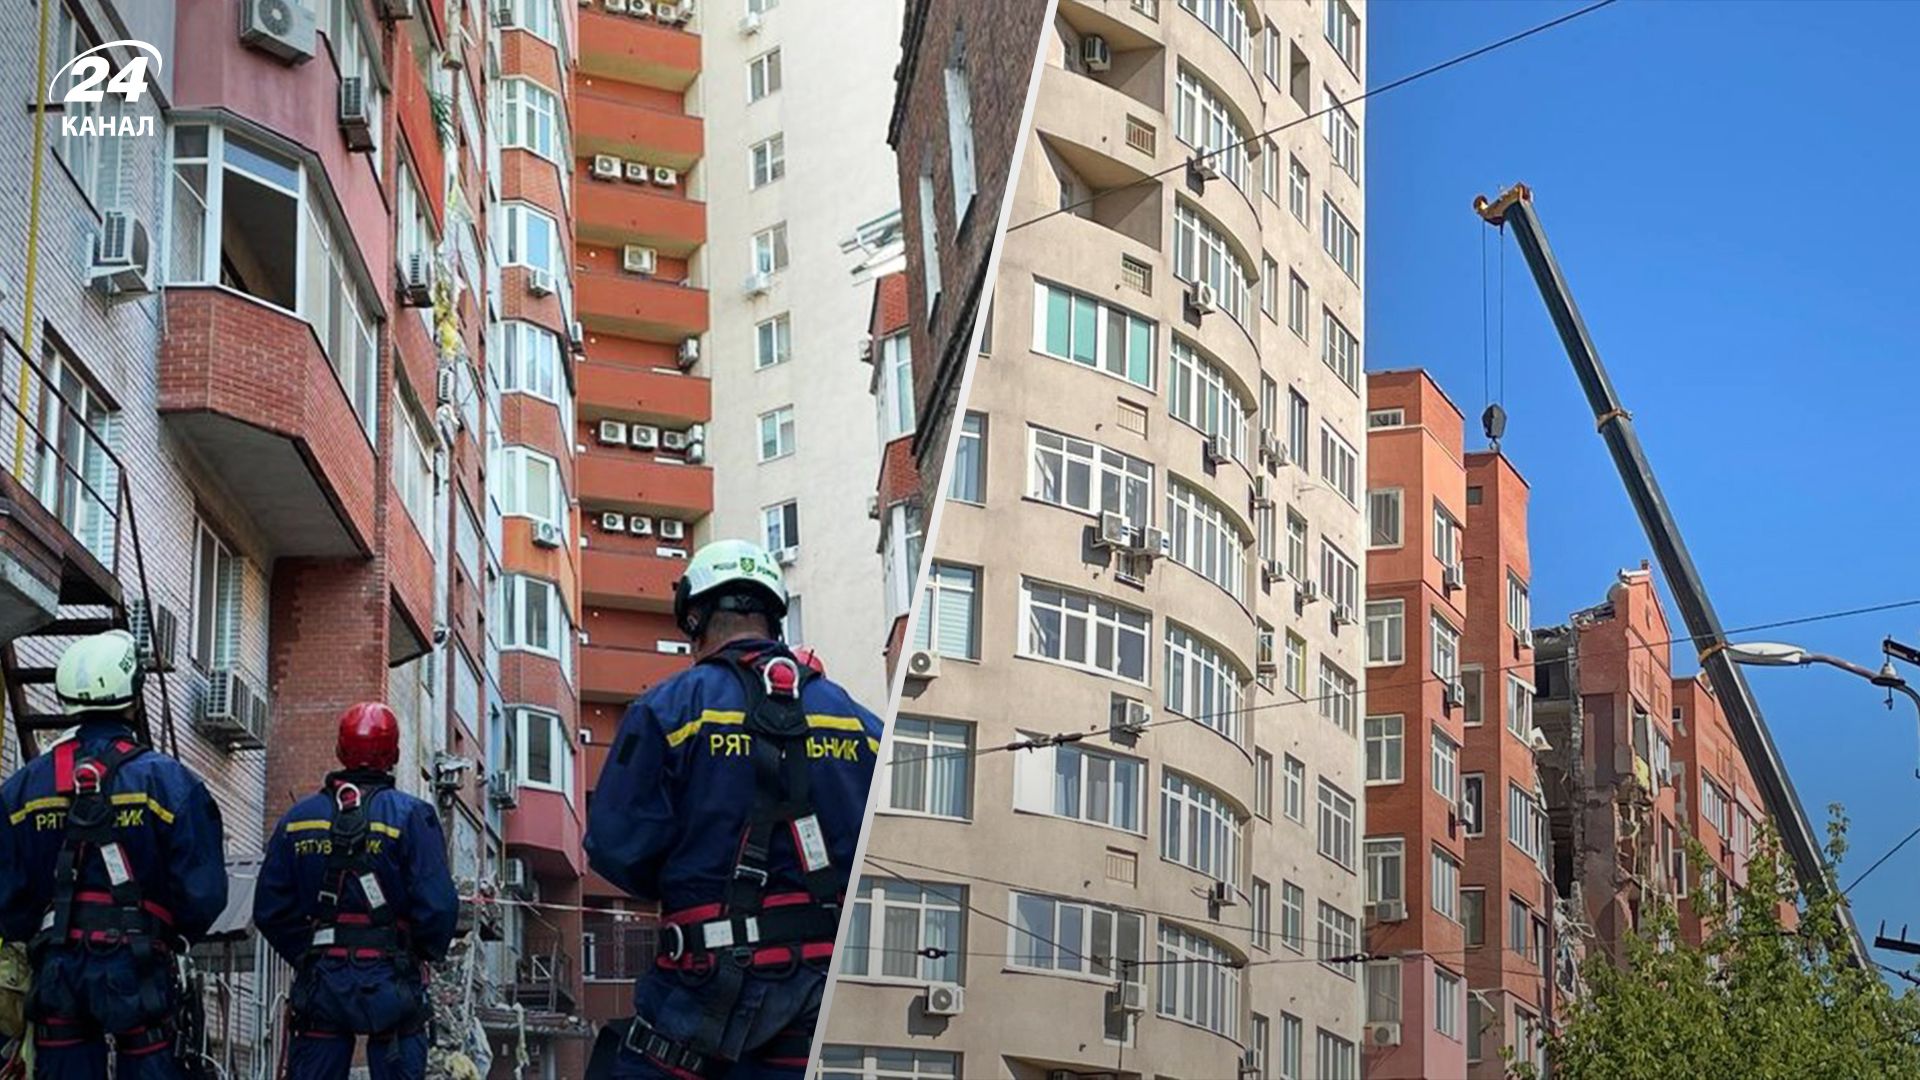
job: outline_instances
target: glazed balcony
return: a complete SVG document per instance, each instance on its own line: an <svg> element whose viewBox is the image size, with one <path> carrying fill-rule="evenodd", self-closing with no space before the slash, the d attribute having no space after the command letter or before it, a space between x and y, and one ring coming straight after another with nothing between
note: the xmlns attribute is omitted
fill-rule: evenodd
<svg viewBox="0 0 1920 1080"><path fill-rule="evenodd" d="M686 560L660 557L644 550L622 550L604 545L596 546L591 542L581 551L583 605L655 612L671 612L673 584L686 571Z"/></svg>
<svg viewBox="0 0 1920 1080"><path fill-rule="evenodd" d="M706 242L706 204L682 196L677 189L619 181L595 180L588 168L576 173L574 189L578 194L576 233L580 242L613 246L635 244L650 247L671 258L685 259Z"/></svg>
<svg viewBox="0 0 1920 1080"><path fill-rule="evenodd" d="M689 656L663 653L651 649L621 646L587 644L580 648L580 684L582 700L612 703L627 703L661 682L687 668L692 660Z"/></svg>
<svg viewBox="0 0 1920 1080"><path fill-rule="evenodd" d="M674 342L706 332L710 321L708 291L675 282L616 271L578 270L574 276L579 317L589 329L627 337Z"/></svg>
<svg viewBox="0 0 1920 1080"><path fill-rule="evenodd" d="M577 495L582 503L604 508L691 520L712 512L714 503L712 470L706 467L663 463L647 452L594 445L578 458L576 464Z"/></svg>
<svg viewBox="0 0 1920 1080"><path fill-rule="evenodd" d="M703 422L711 418L711 383L706 379L656 369L627 367L589 359L578 366L579 387L577 396L581 415L590 419L612 418L683 427L692 422Z"/></svg>
<svg viewBox="0 0 1920 1080"><path fill-rule="evenodd" d="M220 477L234 506L244 513L272 556L361 556L371 550L378 476L372 446L339 378L309 323L292 314L224 289L172 287L165 292L165 319L169 329L160 352L158 410L172 432L210 474Z"/></svg>
<svg viewBox="0 0 1920 1080"><path fill-rule="evenodd" d="M697 77L701 68L701 41L698 35L661 26L656 21L606 13L597 8L582 9L579 15L579 71L584 75L684 92Z"/></svg>
<svg viewBox="0 0 1920 1080"><path fill-rule="evenodd" d="M687 171L702 157L704 150L703 120L678 111L659 108L626 98L594 90L583 90L575 95L575 154L588 158L595 154L607 154Z"/></svg>
<svg viewBox="0 0 1920 1080"><path fill-rule="evenodd" d="M536 875L577 878L584 870L582 822L573 802L559 791L523 786L518 789L518 804L504 815L505 842L514 855L525 859Z"/></svg>

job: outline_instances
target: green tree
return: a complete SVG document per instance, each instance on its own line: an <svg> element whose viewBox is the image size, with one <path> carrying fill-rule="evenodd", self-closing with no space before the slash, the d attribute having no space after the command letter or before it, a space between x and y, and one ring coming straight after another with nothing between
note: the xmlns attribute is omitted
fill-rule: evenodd
<svg viewBox="0 0 1920 1080"><path fill-rule="evenodd" d="M1832 869L1824 892L1810 897L1780 870L1777 844L1770 835L1759 840L1745 887L1730 889L1723 905L1719 888L1697 888L1689 901L1709 930L1699 947L1681 942L1676 910L1665 904L1645 918L1640 932L1624 943L1623 963L1617 964L1596 947L1583 965L1584 994L1572 1004L1560 1030L1546 1041L1552 1075L1563 1080L1672 1080L1676 1078L1742 1078L1746 1080L1794 1080L1920 1078L1920 997L1892 993L1877 970L1852 967ZM1847 820L1836 803L1829 828L1829 866L1837 868L1846 850ZM1697 872L1708 863L1696 844L1690 857ZM1532 1077L1532 1066L1517 1065L1515 1075ZM1783 906L1799 914L1783 926Z"/></svg>

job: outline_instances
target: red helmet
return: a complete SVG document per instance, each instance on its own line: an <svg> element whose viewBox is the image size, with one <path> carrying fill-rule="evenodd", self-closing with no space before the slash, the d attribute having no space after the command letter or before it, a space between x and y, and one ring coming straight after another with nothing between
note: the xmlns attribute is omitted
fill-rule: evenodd
<svg viewBox="0 0 1920 1080"><path fill-rule="evenodd" d="M390 771L399 759L399 724L395 713L384 703L369 702L352 705L342 715L339 722L336 754L341 764L346 767Z"/></svg>
<svg viewBox="0 0 1920 1080"><path fill-rule="evenodd" d="M807 646L800 646L792 650L792 654L799 663L811 669L818 675L825 676L825 666L815 650Z"/></svg>

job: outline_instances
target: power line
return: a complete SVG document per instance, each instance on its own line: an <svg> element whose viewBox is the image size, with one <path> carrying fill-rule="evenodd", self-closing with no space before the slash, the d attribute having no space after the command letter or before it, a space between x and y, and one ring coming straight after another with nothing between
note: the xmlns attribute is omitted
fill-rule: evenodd
<svg viewBox="0 0 1920 1080"><path fill-rule="evenodd" d="M1380 95L1462 64L1587 15L1613 4L1617 0L1598 0L1598 2L1411 73L1359 94L1346 102L1338 102L1238 141L1210 149L1202 149L1191 159L1009 226L1005 232L1010 233L1063 213L1068 213L1092 204L1104 196L1144 185L1189 167L1191 162L1205 160L1239 148L1251 146L1268 137L1309 122L1336 111L1344 111L1346 106Z"/></svg>
<svg viewBox="0 0 1920 1080"><path fill-rule="evenodd" d="M1917 836L1920 836L1920 826L1908 834L1872 864L1867 870L1862 873L1850 884L1843 889L1841 895L1845 896L1872 874Z"/></svg>

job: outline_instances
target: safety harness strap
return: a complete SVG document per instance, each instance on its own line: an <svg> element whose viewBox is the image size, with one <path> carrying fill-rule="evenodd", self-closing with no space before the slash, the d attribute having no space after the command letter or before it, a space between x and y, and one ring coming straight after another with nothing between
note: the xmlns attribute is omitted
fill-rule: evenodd
<svg viewBox="0 0 1920 1080"><path fill-rule="evenodd" d="M47 945L67 941L75 925L75 905L80 902L85 868L90 855L97 855L107 877L108 895L114 914L110 920L101 920L95 912L88 920L88 930L118 931L127 943L137 944L151 933L152 926L142 903L144 895L123 847L118 842L112 795L113 780L121 766L144 753L146 748L128 739L117 739L97 756L81 757L79 742L70 739L55 749L55 793L69 798L61 849L56 858L53 895L39 933L31 944L36 950Z"/></svg>
<svg viewBox="0 0 1920 1080"><path fill-rule="evenodd" d="M387 785L376 782L363 784L341 780L336 773L328 782L334 808L329 833L329 850L314 914L314 930L308 957L330 950L375 951L392 954L397 960L409 952L403 927L396 927L394 912L379 883L368 846L369 806ZM344 920L340 902L350 888L357 889L367 907L365 922Z"/></svg>

